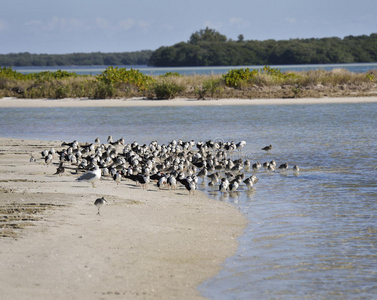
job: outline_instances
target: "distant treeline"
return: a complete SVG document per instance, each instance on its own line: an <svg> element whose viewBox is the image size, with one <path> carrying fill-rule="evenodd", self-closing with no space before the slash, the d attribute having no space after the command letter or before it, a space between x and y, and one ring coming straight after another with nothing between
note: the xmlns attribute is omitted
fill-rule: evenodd
<svg viewBox="0 0 377 300"><path fill-rule="evenodd" d="M342 39L337 37L281 40L280 41L272 40L259 41L253 40L244 40L243 34L239 34L237 42L208 27L192 34L189 41L178 43L172 46L161 47L154 51L146 50L134 52L112 53L78 53L58 55L54 54L36 54L24 53L0 55L0 66L56 66L79 65L147 65L159 67L188 66L227 66L250 65L272 65L305 64L351 63L368 62L377 62L377 34L357 36L347 36Z"/></svg>
<svg viewBox="0 0 377 300"><path fill-rule="evenodd" d="M0 66L60 66L83 65L147 65L153 50L141 50L143 51L116 53L103 53L99 52L89 53L56 54L31 54L27 52L21 53L0 55Z"/></svg>
<svg viewBox="0 0 377 300"><path fill-rule="evenodd" d="M254 40L245 41L243 35L239 35L237 41L229 40L223 35L212 29L207 28L193 34L188 42L183 42L167 47L161 47L154 51L149 61L149 65L154 66L186 66L259 65L311 64L345 63L366 62L377 62L377 34L357 36L347 36L342 39L337 37L316 39L317 38L303 39L294 39L277 41L273 40L258 41Z"/></svg>

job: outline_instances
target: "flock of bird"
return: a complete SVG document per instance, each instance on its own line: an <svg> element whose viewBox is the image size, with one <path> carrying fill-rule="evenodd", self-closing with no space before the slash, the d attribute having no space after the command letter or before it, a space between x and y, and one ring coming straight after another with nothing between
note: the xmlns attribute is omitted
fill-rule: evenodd
<svg viewBox="0 0 377 300"><path fill-rule="evenodd" d="M95 183L102 178L111 178L118 184L125 180L132 180L145 190L150 182L156 182L158 188L162 190L166 188L176 190L179 185L183 185L191 195L197 188L199 178L207 182L208 186L218 189L220 193L229 193L237 191L241 186L245 186L250 191L259 180L255 174L258 170L263 168L268 171L283 170L288 170L288 163L283 163L278 166L274 160L268 161L263 163L257 162L252 163L249 159L232 159L233 154L242 149L246 145L245 141L237 142L216 142L211 140L204 142L173 140L167 144L160 144L155 141L140 146L137 142L126 144L123 138L113 141L113 137L109 136L106 143L101 144L98 138L92 143L80 144L76 141L62 143L62 150L48 149L42 151L41 155L47 165L53 163L53 159L57 157L58 161L58 166L54 175L62 175L67 168L80 172L85 172L76 180L90 182L95 188ZM107 201L99 197L94 204L99 208ZM261 149L269 153L272 149L272 144ZM293 168L294 172L299 173L299 168L296 164ZM244 175L248 171L255 173L250 176ZM32 156L30 161L36 161Z"/></svg>

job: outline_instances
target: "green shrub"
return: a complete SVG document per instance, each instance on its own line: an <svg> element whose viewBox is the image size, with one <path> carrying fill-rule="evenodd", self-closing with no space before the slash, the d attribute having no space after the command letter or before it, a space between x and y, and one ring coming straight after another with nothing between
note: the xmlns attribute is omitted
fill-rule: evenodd
<svg viewBox="0 0 377 300"><path fill-rule="evenodd" d="M177 72L167 72L164 74L159 76L162 77L180 77L184 76L182 75Z"/></svg>
<svg viewBox="0 0 377 300"><path fill-rule="evenodd" d="M151 76L145 75L138 70L133 69L127 70L126 68L122 68L114 67L110 66L102 73L96 77L97 80L107 85L111 85L115 86L119 84L125 83L131 84L137 87L141 91L147 89L149 85L153 82L153 78Z"/></svg>
<svg viewBox="0 0 377 300"><path fill-rule="evenodd" d="M234 69L230 70L225 74L223 76L226 86L236 88L240 88L241 81L242 82L246 82L250 79L256 74L257 74L257 70L252 70L252 71L248 68L242 68L238 69Z"/></svg>
<svg viewBox="0 0 377 300"><path fill-rule="evenodd" d="M54 98L57 99L61 99L69 97L69 94L70 90L68 86L61 83L58 84L58 85L54 87Z"/></svg>
<svg viewBox="0 0 377 300"><path fill-rule="evenodd" d="M111 83L97 82L94 88L93 97L93 98L98 99L102 99L111 98L113 97L115 93L115 89L113 84Z"/></svg>
<svg viewBox="0 0 377 300"><path fill-rule="evenodd" d="M220 95L223 90L221 87L221 79L217 78L209 78L211 79L204 80L202 84L203 85L198 86L195 88L195 92L198 96L198 99L204 99L208 94L212 99L216 93Z"/></svg>
<svg viewBox="0 0 377 300"><path fill-rule="evenodd" d="M25 75L16 71L14 71L10 66L9 68L5 67L1 68L0 66L0 78L13 79L20 80L24 80L32 78L32 76L31 74Z"/></svg>
<svg viewBox="0 0 377 300"><path fill-rule="evenodd" d="M185 87L180 84L173 81L169 81L163 80L163 81L155 83L153 89L157 99L171 99L181 92L184 91Z"/></svg>

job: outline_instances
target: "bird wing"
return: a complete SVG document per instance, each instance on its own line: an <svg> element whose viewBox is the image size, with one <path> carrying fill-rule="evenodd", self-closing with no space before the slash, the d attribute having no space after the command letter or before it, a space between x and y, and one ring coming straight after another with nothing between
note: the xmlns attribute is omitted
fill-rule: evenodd
<svg viewBox="0 0 377 300"><path fill-rule="evenodd" d="M95 178L96 176L96 174L95 173L90 171L91 172L88 172L79 177L77 180L81 181L82 180L91 180Z"/></svg>

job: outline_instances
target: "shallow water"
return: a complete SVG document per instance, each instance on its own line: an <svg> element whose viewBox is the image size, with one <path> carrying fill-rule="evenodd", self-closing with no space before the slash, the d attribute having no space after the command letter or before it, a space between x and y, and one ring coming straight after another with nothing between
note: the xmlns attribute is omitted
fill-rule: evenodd
<svg viewBox="0 0 377 300"><path fill-rule="evenodd" d="M377 103L366 104L337 104L258 106L169 107L131 108L8 108L0 110L0 136L18 138L91 142L98 136L103 141L111 134L116 139L122 137L128 142L148 143L154 139L163 144L175 139L203 141L210 140L238 141L244 140L248 143L241 153L233 153L233 158L240 157L262 162L276 160L277 164L288 162L290 170L270 172L263 170L256 172L259 181L252 192L243 187L236 193L221 196L217 190L208 188L206 182L200 185L210 196L221 201L233 203L249 218L249 224L240 240L240 246L235 256L227 260L222 271L215 277L202 284L199 289L203 295L213 299L264 299L373 298L377 291L377 182ZM260 149L270 143L274 149L268 154ZM293 164L298 164L301 170L298 175L292 171Z"/></svg>
<svg viewBox="0 0 377 300"><path fill-rule="evenodd" d="M136 69L147 75L161 75L170 72L176 72L185 75L192 75L197 74L201 75L224 74L232 69L241 68L260 69L265 66L217 66L195 67L151 67L144 65L135 65L133 66L118 66L119 68ZM366 72L370 70L377 69L377 63L353 63L349 64L312 64L290 65L276 65L271 67L279 69L284 72L296 72L320 69L331 71L330 70L341 68L354 72ZM13 67L13 69L21 73L27 74L30 73L36 73L45 71L49 71L53 72L59 70L63 70L81 75L96 75L103 72L108 66L58 66L24 67L20 66L18 67Z"/></svg>

